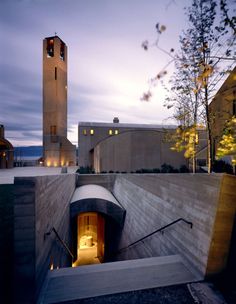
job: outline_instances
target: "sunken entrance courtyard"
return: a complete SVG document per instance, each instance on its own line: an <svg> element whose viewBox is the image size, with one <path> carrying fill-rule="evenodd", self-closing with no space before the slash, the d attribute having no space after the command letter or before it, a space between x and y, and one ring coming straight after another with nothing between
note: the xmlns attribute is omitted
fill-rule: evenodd
<svg viewBox="0 0 236 304"><path fill-rule="evenodd" d="M78 303L86 299L98 299L111 295L149 290L153 288L164 288L202 281L220 274L228 267L230 253L232 233L235 217L236 196L235 192L236 180L235 176L224 174L105 174L78 175L74 173L25 177L15 177L11 185L2 183L0 188L1 194L10 190L12 194L8 197L14 209L13 225L14 229L13 248L14 255L9 263L14 261L13 280L15 303Z"/></svg>

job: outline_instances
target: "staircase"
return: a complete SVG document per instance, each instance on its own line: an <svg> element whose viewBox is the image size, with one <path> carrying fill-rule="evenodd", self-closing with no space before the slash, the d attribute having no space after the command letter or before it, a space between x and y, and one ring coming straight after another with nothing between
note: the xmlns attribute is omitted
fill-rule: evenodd
<svg viewBox="0 0 236 304"><path fill-rule="evenodd" d="M187 283L200 280L187 269L179 255L172 255L170 256L157 257L124 261L92 265L82 266L74 268L65 268L49 271L43 286L41 293L39 297L38 304L57 303L100 296L139 290L161 287Z"/></svg>

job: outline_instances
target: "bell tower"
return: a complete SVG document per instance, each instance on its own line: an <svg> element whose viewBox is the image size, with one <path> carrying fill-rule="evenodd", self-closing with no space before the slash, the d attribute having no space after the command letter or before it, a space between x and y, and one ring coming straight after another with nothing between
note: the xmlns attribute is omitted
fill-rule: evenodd
<svg viewBox="0 0 236 304"><path fill-rule="evenodd" d="M57 35L52 37L48 37L43 40L43 143L44 165L47 166L67 166L76 164L75 147L67 138L67 46Z"/></svg>

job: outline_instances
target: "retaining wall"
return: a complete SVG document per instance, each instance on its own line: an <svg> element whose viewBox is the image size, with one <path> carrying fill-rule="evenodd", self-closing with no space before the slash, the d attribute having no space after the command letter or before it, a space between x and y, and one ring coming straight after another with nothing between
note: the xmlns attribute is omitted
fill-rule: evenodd
<svg viewBox="0 0 236 304"><path fill-rule="evenodd" d="M54 226L62 239L68 244L70 240L69 230L70 226L69 209L69 203L75 189L76 181L76 176L72 174L65 175L30 177L23 177L15 178L15 184L14 215L15 219L14 234L14 244L15 254L14 258L15 278L15 289L14 293L17 303L34 303L36 297L40 289L48 269L53 265L53 268L64 266L71 266L71 259L57 240L53 232L47 236L44 234L50 231Z"/></svg>
<svg viewBox="0 0 236 304"><path fill-rule="evenodd" d="M116 259L131 259L174 254L180 254L184 259L187 265L199 278L220 272L225 267L230 243L231 232L234 219L236 200L235 188L236 184L236 177L226 175L188 174L170 174L140 175L134 175L123 175L116 178L113 191L115 196L121 203L126 210L126 218L120 241L119 248L122 248L139 239L159 228L181 217L193 223L192 230L185 222L180 222L166 229L163 234L158 233L118 255Z"/></svg>
<svg viewBox="0 0 236 304"><path fill-rule="evenodd" d="M93 184L102 186L106 188L110 191L112 191L114 186L114 184L117 174L78 174L77 177L77 187L78 187L89 184Z"/></svg>
<svg viewBox="0 0 236 304"><path fill-rule="evenodd" d="M14 212L13 203L13 184L0 184L0 303L4 303L7 298L10 304L12 301L12 284L13 286L12 278L13 266L12 262L13 258L13 231L14 215L13 210Z"/></svg>

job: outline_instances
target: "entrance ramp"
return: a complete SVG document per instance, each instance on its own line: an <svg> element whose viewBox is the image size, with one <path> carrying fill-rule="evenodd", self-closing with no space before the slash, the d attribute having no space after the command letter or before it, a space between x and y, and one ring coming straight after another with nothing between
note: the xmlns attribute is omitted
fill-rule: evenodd
<svg viewBox="0 0 236 304"><path fill-rule="evenodd" d="M57 303L88 298L92 298L100 296L132 291L182 284L197 281L200 279L190 272L183 262L179 255L172 255L170 256L156 257L108 263L93 265L82 266L74 268L65 268L49 271L39 298L38 304Z"/></svg>

